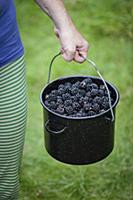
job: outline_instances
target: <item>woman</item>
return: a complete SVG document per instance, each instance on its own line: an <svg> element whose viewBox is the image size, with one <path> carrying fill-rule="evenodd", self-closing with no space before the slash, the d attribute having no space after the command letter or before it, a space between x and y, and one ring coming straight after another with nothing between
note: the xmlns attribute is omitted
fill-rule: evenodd
<svg viewBox="0 0 133 200"><path fill-rule="evenodd" d="M24 140L26 121L27 106L26 99L26 91L25 72L24 51L19 32L16 20L15 8L13 0L0 0L0 200L14 200L18 199L19 187L19 169L22 155ZM44 12L47 13L52 20L55 26L55 32L60 41L61 45L61 50L63 58L67 61L71 61L74 60L79 63L83 62L87 55L88 49L88 43L80 34L76 29L69 16L65 8L62 0L36 0L37 4L41 7Z"/></svg>

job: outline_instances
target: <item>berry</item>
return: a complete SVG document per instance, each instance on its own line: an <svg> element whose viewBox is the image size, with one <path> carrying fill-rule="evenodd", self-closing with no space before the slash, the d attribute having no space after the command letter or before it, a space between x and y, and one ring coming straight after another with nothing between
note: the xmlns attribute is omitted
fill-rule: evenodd
<svg viewBox="0 0 133 200"><path fill-rule="evenodd" d="M73 103L71 99L69 100L65 100L64 102L64 106L69 106L73 104L71 103Z"/></svg>
<svg viewBox="0 0 133 200"><path fill-rule="evenodd" d="M86 91L89 92L87 91L91 91L92 88L90 84L89 83L86 87Z"/></svg>
<svg viewBox="0 0 133 200"><path fill-rule="evenodd" d="M80 84L80 81L77 81L77 82L73 84L73 87L79 88Z"/></svg>
<svg viewBox="0 0 133 200"><path fill-rule="evenodd" d="M45 101L45 105L49 108L50 107L50 103L46 100Z"/></svg>
<svg viewBox="0 0 133 200"><path fill-rule="evenodd" d="M83 112L82 115L82 117L86 117L87 115L88 114Z"/></svg>
<svg viewBox="0 0 133 200"><path fill-rule="evenodd" d="M104 85L100 85L100 87L98 87L102 90L105 90L106 89Z"/></svg>
<svg viewBox="0 0 133 200"><path fill-rule="evenodd" d="M98 91L98 95L101 97L105 96L104 95L104 90L101 89Z"/></svg>
<svg viewBox="0 0 133 200"><path fill-rule="evenodd" d="M90 100L89 99L86 95L83 100L85 104L86 103Z"/></svg>
<svg viewBox="0 0 133 200"><path fill-rule="evenodd" d="M90 93L91 96L94 97L98 95L98 89L92 89Z"/></svg>
<svg viewBox="0 0 133 200"><path fill-rule="evenodd" d="M80 84L80 88L83 89L85 89L87 84L85 83L87 82L82 81Z"/></svg>
<svg viewBox="0 0 133 200"><path fill-rule="evenodd" d="M66 87L70 87L71 89L72 84L70 82L66 82L65 85Z"/></svg>
<svg viewBox="0 0 133 200"><path fill-rule="evenodd" d="M89 98L88 101L90 103L94 102L93 101L93 98Z"/></svg>
<svg viewBox="0 0 133 200"><path fill-rule="evenodd" d="M88 112L88 115L91 116L96 115L96 113L95 112L91 110L91 111Z"/></svg>
<svg viewBox="0 0 133 200"><path fill-rule="evenodd" d="M79 91L79 89L75 87L74 86L71 90L71 93L72 95L76 95Z"/></svg>
<svg viewBox="0 0 133 200"><path fill-rule="evenodd" d="M109 103L107 102L103 102L102 104L102 108L105 110L107 110L109 107Z"/></svg>
<svg viewBox="0 0 133 200"><path fill-rule="evenodd" d="M73 110L72 106L66 106L68 107L64 107L67 114L69 115L73 114Z"/></svg>
<svg viewBox="0 0 133 200"><path fill-rule="evenodd" d="M82 96L85 96L86 95L86 91L84 89L80 89L82 90L79 90L79 94Z"/></svg>
<svg viewBox="0 0 133 200"><path fill-rule="evenodd" d="M92 89L98 89L98 88L97 84L93 83L90 85Z"/></svg>
<svg viewBox="0 0 133 200"><path fill-rule="evenodd" d="M58 87L58 89L63 88L64 90L64 85L62 84L61 83Z"/></svg>
<svg viewBox="0 0 133 200"><path fill-rule="evenodd" d="M61 105L59 105L56 110L56 112L60 114L64 114L64 110L65 111L63 106Z"/></svg>
<svg viewBox="0 0 133 200"><path fill-rule="evenodd" d="M68 85L66 85L64 89L65 91L66 92L71 93L71 87Z"/></svg>
<svg viewBox="0 0 133 200"><path fill-rule="evenodd" d="M78 100L83 96L79 93L77 93L76 96Z"/></svg>
<svg viewBox="0 0 133 200"><path fill-rule="evenodd" d="M84 97L82 97L79 99L79 103L81 106L84 105Z"/></svg>
<svg viewBox="0 0 133 200"><path fill-rule="evenodd" d="M52 90L51 93L52 94L57 96L58 94L58 90Z"/></svg>
<svg viewBox="0 0 133 200"><path fill-rule="evenodd" d="M74 102L72 105L73 109L78 110L81 108L80 104L78 102Z"/></svg>
<svg viewBox="0 0 133 200"><path fill-rule="evenodd" d="M96 112L97 113L99 113L100 109L100 106L96 103L92 105L92 110Z"/></svg>
<svg viewBox="0 0 133 200"><path fill-rule="evenodd" d="M74 102L77 102L78 100L76 96L71 96L71 100Z"/></svg>
<svg viewBox="0 0 133 200"><path fill-rule="evenodd" d="M57 100L57 96L53 94L50 93L47 98L49 102L50 101L56 101Z"/></svg>
<svg viewBox="0 0 133 200"><path fill-rule="evenodd" d="M86 94L87 97L91 97L91 94L89 90Z"/></svg>
<svg viewBox="0 0 133 200"><path fill-rule="evenodd" d="M50 107L49 105L50 109L55 110L57 107L57 105L55 101L51 101L50 103Z"/></svg>
<svg viewBox="0 0 133 200"><path fill-rule="evenodd" d="M58 105L63 104L63 101L60 97L58 100L57 98L57 103Z"/></svg>
<svg viewBox="0 0 133 200"><path fill-rule="evenodd" d="M87 112L91 109L91 104L87 103L89 104L84 104L84 111Z"/></svg>
<svg viewBox="0 0 133 200"><path fill-rule="evenodd" d="M65 92L64 88L60 88L59 90L58 88L58 93L59 95L63 95Z"/></svg>
<svg viewBox="0 0 133 200"><path fill-rule="evenodd" d="M82 113L78 113L77 112L76 117L82 117Z"/></svg>
<svg viewBox="0 0 133 200"><path fill-rule="evenodd" d="M106 112L104 111L106 110L102 109L98 112L101 113Z"/></svg>
<svg viewBox="0 0 133 200"><path fill-rule="evenodd" d="M83 80L85 81L84 82L87 84L91 84L92 82L91 78L87 78Z"/></svg>
<svg viewBox="0 0 133 200"><path fill-rule="evenodd" d="M66 93L62 95L62 98L64 101L71 98L71 95L68 93Z"/></svg>
<svg viewBox="0 0 133 200"><path fill-rule="evenodd" d="M93 101L93 103L97 103L97 104L101 105L103 101L102 98L101 98L97 96L96 96Z"/></svg>

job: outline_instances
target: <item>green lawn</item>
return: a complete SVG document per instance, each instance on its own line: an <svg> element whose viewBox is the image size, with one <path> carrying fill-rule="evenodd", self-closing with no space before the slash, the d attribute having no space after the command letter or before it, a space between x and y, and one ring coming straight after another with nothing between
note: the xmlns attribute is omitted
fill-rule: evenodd
<svg viewBox="0 0 133 200"><path fill-rule="evenodd" d="M28 96L29 104L27 130L22 168L21 179L21 200L129 200L133 199L133 138L132 134L133 122L133 88L132 45L132 23L131 10L132 2L124 0L108 0L110 1L103 0L99 1L95 0L80 0L66 1L66 6L74 21L77 27L90 43L90 48L89 57L93 60L100 66L100 70L106 80L110 81L117 86L120 92L121 98L117 108L115 136L115 147L111 155L106 159L98 163L86 166L76 166L66 165L55 160L50 157L44 148L43 125L43 121L42 108L39 99L40 92L46 83L47 79L48 69L51 58L59 51L60 45L53 32L53 27L48 17L42 13L33 1L17 0L17 14L22 37L25 48L27 68ZM80 74L97 75L87 63L82 64L70 63L66 63L62 58L58 58L53 67L52 74L52 79L68 75Z"/></svg>

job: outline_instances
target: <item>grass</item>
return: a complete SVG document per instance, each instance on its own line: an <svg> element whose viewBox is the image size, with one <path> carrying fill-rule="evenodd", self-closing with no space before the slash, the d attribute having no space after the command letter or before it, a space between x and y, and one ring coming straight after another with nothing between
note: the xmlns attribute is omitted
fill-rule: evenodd
<svg viewBox="0 0 133 200"><path fill-rule="evenodd" d="M59 51L60 46L54 35L52 24L46 15L44 15L32 1L21 1L16 1L18 21L23 41L25 47L27 70L28 96L29 101L28 120L26 137L21 176L21 199L24 200L110 200L131 200L133 197L132 185L133 175L133 159L132 155L133 149L132 124L133 116L132 112L133 110L133 87L132 46L131 1L121 0L116 1L112 0L108 1L102 0L99 2L95 0L83 1L78 0L66 1L66 6L74 21L77 27L90 43L90 47L89 57L97 63L105 79L110 81L116 85L120 92L121 98L117 108L115 136L115 147L111 155L106 159L96 164L85 166L76 166L66 165L55 160L50 157L44 148L42 108L40 104L39 97L40 92L46 83L47 79L48 69L51 58ZM81 65L74 63L66 63L62 58L58 58L55 63L52 70L52 79L67 75L80 74L96 75L95 71L85 63Z"/></svg>

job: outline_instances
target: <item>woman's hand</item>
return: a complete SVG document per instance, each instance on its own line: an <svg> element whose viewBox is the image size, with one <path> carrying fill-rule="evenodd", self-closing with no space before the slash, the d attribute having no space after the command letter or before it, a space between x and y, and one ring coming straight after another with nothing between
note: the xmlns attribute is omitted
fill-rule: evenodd
<svg viewBox="0 0 133 200"><path fill-rule="evenodd" d="M55 28L55 33L58 38L59 38L61 45L61 49L62 55L65 60L69 62L73 60L80 63L84 62L87 57L89 47L88 43L83 37L76 29L73 25L70 25L70 26L61 30L57 30L59 29Z"/></svg>

